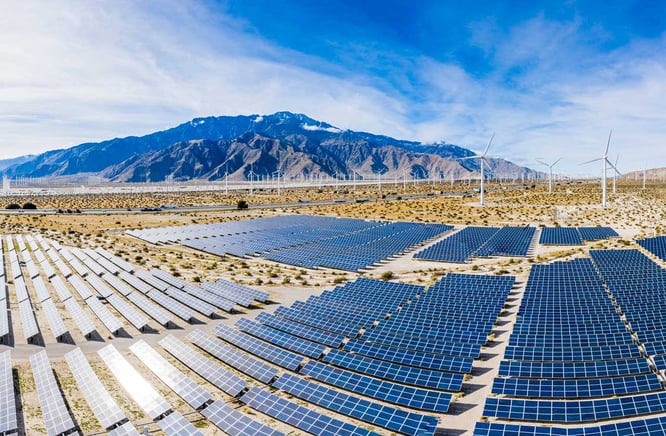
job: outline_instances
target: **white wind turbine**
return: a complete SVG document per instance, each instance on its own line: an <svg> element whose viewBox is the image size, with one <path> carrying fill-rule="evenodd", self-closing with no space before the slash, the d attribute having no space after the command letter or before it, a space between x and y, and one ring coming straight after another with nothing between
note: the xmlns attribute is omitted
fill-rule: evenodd
<svg viewBox="0 0 666 436"><path fill-rule="evenodd" d="M616 192L616 182L617 176L621 175L617 169L617 167L619 159L619 152L616 157L615 163L613 167L614 171L615 171L613 177L613 193L615 196Z"/></svg>
<svg viewBox="0 0 666 436"><path fill-rule="evenodd" d="M598 158L585 162L579 165L582 165L598 161L602 161L602 206L604 209L607 205L607 179L606 174L607 166L612 167L616 172L617 170L615 167L608 159L608 152L612 134L612 130L611 129L608 139L606 147L604 153L602 157Z"/></svg>
<svg viewBox="0 0 666 436"><path fill-rule="evenodd" d="M548 167L549 169L549 194L552 194L552 189L553 171L553 167L562 159L560 158L559 158L551 164L549 164L539 159L537 159L538 162Z"/></svg>
<svg viewBox="0 0 666 436"><path fill-rule="evenodd" d="M472 156L459 159L460 160L480 159L481 176L480 187L480 205L483 206L485 205L484 177L484 164L488 166L488 162L486 158L486 155L492 142L494 138L495 133L493 133L490 139L488 144L483 152L483 153Z"/></svg>

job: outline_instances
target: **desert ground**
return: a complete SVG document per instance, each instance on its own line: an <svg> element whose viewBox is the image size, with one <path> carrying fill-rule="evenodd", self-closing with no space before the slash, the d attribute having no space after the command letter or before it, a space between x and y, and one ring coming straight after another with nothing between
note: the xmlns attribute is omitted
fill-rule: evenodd
<svg viewBox="0 0 666 436"><path fill-rule="evenodd" d="M149 343L179 369L205 387L217 399L229 400L228 396L197 375L155 344L168 333L182 339L195 328L208 332L219 323L233 325L239 317L254 317L262 311L272 312L281 304L288 305L360 276L429 286L445 273L456 272L515 275L519 284L509 297L510 302L500 316L494 336L464 384L464 391L447 414L439 415L440 423L438 434L470 434L481 413L502 356L531 265L583 256L591 249L637 247L635 239L666 234L666 184L650 183L644 191L638 182L618 181L616 194L609 188L609 203L606 209L601 208L601 190L597 180L577 183L557 182L551 195L545 183L487 184L486 207L479 206L475 183L406 185L388 183L382 187L385 198L378 198L377 186L347 187L348 194L339 194L340 187L284 189L279 197L274 189L230 193L218 192L86 195L0 197L0 204L34 202L39 210L29 213L10 212L0 213L0 234L39 234L64 246L102 247L131 263L147 269L160 267L189 282L213 281L222 278L269 292L273 302L191 326L183 322L175 329L156 328L151 334L128 329L128 337L105 336L94 341L72 334L73 344L58 343L48 334L43 335L45 344L22 344L18 309L13 293L9 292L15 340L11 346L0 345L0 352L10 348L21 413L21 427L26 434L40 434L45 431L28 357L42 349L46 350L72 414L85 434L105 434L79 390L62 355L76 346L80 346L105 386L139 430L148 429L153 435L162 433L119 386L96 353L104 345L113 344L170 403L206 434L223 434L194 411L140 362L127 348L140 338ZM385 220L445 223L460 227L469 225L488 226L519 225L546 226L612 226L621 237L573 247L537 247L533 256L477 259L461 264L421 261L412 258L418 248L357 273L324 269L305 269L277 263L260 258L219 257L178 245L154 245L125 234L126 230L250 219L282 214L307 214ZM207 210L184 211L170 209L159 212L138 212L122 210L165 204L187 207L198 206L235 205L240 199L264 207L246 210ZM295 202L299 199L318 200L352 197L369 199L362 203L350 202L321 205L302 203L287 207L271 207L271 203ZM304 433L243 406L242 410L258 419L290 434ZM45 209L86 209L82 214L53 214ZM359 425L385 435L389 432L357 421ZM39 326L48 326L43 314L37 312ZM71 319L64 319L71 332L78 331ZM117 210L105 213L88 213L93 208ZM408 196L417 193L433 195L416 198Z"/></svg>

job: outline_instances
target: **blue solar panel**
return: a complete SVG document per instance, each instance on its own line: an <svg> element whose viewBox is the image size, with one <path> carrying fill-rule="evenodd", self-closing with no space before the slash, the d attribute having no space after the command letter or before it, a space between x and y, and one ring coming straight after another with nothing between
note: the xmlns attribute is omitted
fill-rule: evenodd
<svg viewBox="0 0 666 436"><path fill-rule="evenodd" d="M344 350L359 354L405 365L437 370L464 373L470 373L472 368L473 359L414 351L406 350L369 342L365 342L355 339L352 339L345 345Z"/></svg>
<svg viewBox="0 0 666 436"><path fill-rule="evenodd" d="M474 436L630 436L645 436L666 435L666 417L657 417L655 418L639 419L621 422L588 427L546 427L542 425L537 426L522 424L506 424L494 422L478 422L474 430Z"/></svg>
<svg viewBox="0 0 666 436"><path fill-rule="evenodd" d="M352 396L303 379L290 374L284 374L274 382L273 386L309 402L332 410L348 416L404 434L413 435L434 435L438 422L436 417L419 414L372 402L362 398Z"/></svg>
<svg viewBox="0 0 666 436"><path fill-rule="evenodd" d="M607 378L556 380L542 379L529 379L495 378L492 390L492 394L516 397L554 399L574 399L598 397L607 397L619 395L633 394L661 390L661 384L656 374L644 374L633 376Z"/></svg>
<svg viewBox="0 0 666 436"><path fill-rule="evenodd" d="M376 435L376 433L358 427L352 424L343 422L296 404L286 399L279 397L257 387L253 387L240 398L241 401L254 409L258 410L274 418L292 425L304 431L317 435L325 436L356 435L362 436L369 435Z"/></svg>
<svg viewBox="0 0 666 436"><path fill-rule="evenodd" d="M312 327L264 312L258 315L256 319L260 322L266 325L294 335L303 338L326 345L333 348L339 348L345 338L343 335L334 334L323 330Z"/></svg>
<svg viewBox="0 0 666 436"><path fill-rule="evenodd" d="M415 254L413 258L418 259L449 262L465 262L469 257L498 232L499 228L485 227L467 227Z"/></svg>
<svg viewBox="0 0 666 436"><path fill-rule="evenodd" d="M557 401L498 398L488 397L482 416L511 420L565 423L596 422L611 419L625 418L653 413L661 413L666 411L666 392L629 396L608 399Z"/></svg>
<svg viewBox="0 0 666 436"><path fill-rule="evenodd" d="M641 246L662 260L666 262L666 236L657 236L659 237L648 238L641 240L635 241Z"/></svg>
<svg viewBox="0 0 666 436"><path fill-rule="evenodd" d="M309 357L317 359L321 356L326 348L326 346L309 341L252 321L246 318L241 318L236 322L236 326L241 330L254 336L261 339L281 347Z"/></svg>
<svg viewBox="0 0 666 436"><path fill-rule="evenodd" d="M417 351L424 351L453 356L479 358L481 345L470 344L451 342L445 342L440 340L423 338L394 333L387 331L373 329L363 334L360 338L365 341L372 342Z"/></svg>
<svg viewBox="0 0 666 436"><path fill-rule="evenodd" d="M452 397L451 393L407 386L383 380L376 379L349 371L339 369L314 361L310 361L301 369L301 373L319 381L354 392L391 403L400 405L410 408L444 413L448 410Z"/></svg>
<svg viewBox="0 0 666 436"><path fill-rule="evenodd" d="M539 243L543 245L582 245L583 243L580 233L576 227L543 227L540 237Z"/></svg>
<svg viewBox="0 0 666 436"><path fill-rule="evenodd" d="M226 341L231 343L248 352L284 368L291 370L295 370L300 366L303 361L303 357L282 349L240 332L222 324L218 324L213 331L217 335Z"/></svg>
<svg viewBox="0 0 666 436"><path fill-rule="evenodd" d="M201 348L213 356L219 359L228 365L252 377L265 383L268 383L276 377L278 373L278 369L232 347L206 334L199 330L194 330L186 337L194 344Z"/></svg>
<svg viewBox="0 0 666 436"><path fill-rule="evenodd" d="M462 383L464 378L463 374L445 372L407 366L380 360L360 355L348 353L338 350L330 350L322 360L335 366L366 374L380 378L410 385L459 392L462 388Z"/></svg>
<svg viewBox="0 0 666 436"><path fill-rule="evenodd" d="M475 256L483 257L496 256L526 256L532 243L536 231L535 227L524 226L520 227L507 227L502 228L497 232L484 244L480 248L474 252Z"/></svg>

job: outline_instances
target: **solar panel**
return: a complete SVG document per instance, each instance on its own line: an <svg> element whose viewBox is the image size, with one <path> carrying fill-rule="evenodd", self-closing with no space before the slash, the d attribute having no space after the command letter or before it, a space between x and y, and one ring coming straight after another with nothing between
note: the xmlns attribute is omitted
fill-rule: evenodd
<svg viewBox="0 0 666 436"><path fill-rule="evenodd" d="M590 422L597 422L603 420L625 418L646 414L663 413L666 409L666 392L627 396L604 399L559 401L500 398L488 397L484 409L483 416L512 420L569 423Z"/></svg>
<svg viewBox="0 0 666 436"><path fill-rule="evenodd" d="M257 387L253 387L239 399L245 404L274 418L292 425L304 431L314 434L324 436L338 436L342 434L349 435L375 435L376 433L319 413L280 397L279 397Z"/></svg>
<svg viewBox="0 0 666 436"><path fill-rule="evenodd" d="M433 435L439 421L436 417L405 411L340 392L312 382L291 374L284 374L271 385L306 401L351 417L363 421L405 434L414 435Z"/></svg>
<svg viewBox="0 0 666 436"><path fill-rule="evenodd" d="M409 385L457 392L461 390L464 377L463 374L438 371L412 367L384 361L360 355L353 354L338 350L331 350L323 357L322 361L329 363L335 366L377 377L383 379L390 380Z"/></svg>
<svg viewBox="0 0 666 436"><path fill-rule="evenodd" d="M107 271L113 275L117 275L121 270L119 267L107 259L103 257L98 257L98 258L94 260Z"/></svg>
<svg viewBox="0 0 666 436"><path fill-rule="evenodd" d="M212 400L211 395L195 382L177 369L143 340L142 339L130 346L130 350L158 377L184 400L195 410L200 408Z"/></svg>
<svg viewBox="0 0 666 436"><path fill-rule="evenodd" d="M243 391L247 385L246 381L225 369L219 365L200 354L170 334L158 343L167 351L198 374L205 379L220 389L233 397L235 397Z"/></svg>
<svg viewBox="0 0 666 436"><path fill-rule="evenodd" d="M2 343L4 339L9 333L9 322L7 306L7 299L0 299L0 343Z"/></svg>
<svg viewBox="0 0 666 436"><path fill-rule="evenodd" d="M214 328L213 332L224 340L233 344L276 365L292 370L296 370L300 366L304 359L303 357L277 347L245 334L237 331L223 324L219 324Z"/></svg>
<svg viewBox="0 0 666 436"><path fill-rule="evenodd" d="M367 356L376 358L405 365L443 371L466 373L470 373L472 368L473 359L460 357L447 356L416 351L411 351L379 344L367 342L351 338L345 346L344 350Z"/></svg>
<svg viewBox="0 0 666 436"><path fill-rule="evenodd" d="M158 279L148 272L144 270L138 268L134 271L134 275L143 281L155 288L163 292L164 292L171 287L168 284Z"/></svg>
<svg viewBox="0 0 666 436"><path fill-rule="evenodd" d="M69 283L73 286L81 298L81 299L86 300L90 299L93 295L90 289L83 281L80 277L71 275L68 278Z"/></svg>
<svg viewBox="0 0 666 436"><path fill-rule="evenodd" d="M48 278L49 279L55 276L56 272L48 261L46 261L40 264L40 265L44 274L44 276Z"/></svg>
<svg viewBox="0 0 666 436"><path fill-rule="evenodd" d="M131 422L127 422L109 431L108 434L110 436L141 436L141 433L139 433Z"/></svg>
<svg viewBox="0 0 666 436"><path fill-rule="evenodd" d="M75 258L67 259L70 266L74 269L76 273L82 277L87 277L89 274L89 269L85 267L82 263Z"/></svg>
<svg viewBox="0 0 666 436"><path fill-rule="evenodd" d="M16 408L14 386L12 373L11 354L10 350L0 353L0 434L9 434L14 432L18 432L18 424L16 412Z"/></svg>
<svg viewBox="0 0 666 436"><path fill-rule="evenodd" d="M166 435L172 435L205 436L186 419L178 412L173 412L157 422L160 428L164 431Z"/></svg>
<svg viewBox="0 0 666 436"><path fill-rule="evenodd" d="M131 292L127 297L130 301L144 312L157 321L160 325L167 326L168 324L173 322L172 316L167 312L150 301L146 297L141 294L137 292Z"/></svg>
<svg viewBox="0 0 666 436"><path fill-rule="evenodd" d="M14 278L14 287L18 303L22 302L29 299L27 288L25 283L22 277Z"/></svg>
<svg viewBox="0 0 666 436"><path fill-rule="evenodd" d="M134 266L117 256L112 256L108 258L108 259L123 270L127 272L132 273L134 270Z"/></svg>
<svg viewBox="0 0 666 436"><path fill-rule="evenodd" d="M299 372L319 381L353 392L388 402L416 409L445 413L448 409L453 397L451 393L403 385L339 369L319 362L309 361Z"/></svg>
<svg viewBox="0 0 666 436"><path fill-rule="evenodd" d="M80 348L77 348L63 355L64 356L81 392L98 420L104 429L108 429L114 427L127 418L123 412L100 381L88 362Z"/></svg>
<svg viewBox="0 0 666 436"><path fill-rule="evenodd" d="M47 289L45 284L41 278L42 277L37 277L32 280L32 283L37 295L37 301L41 303L45 300L50 299L51 297Z"/></svg>
<svg viewBox="0 0 666 436"><path fill-rule="evenodd" d="M95 261L86 256L80 261L98 277L102 275L107 271L103 268ZM71 261L70 264L71 264L75 261Z"/></svg>
<svg viewBox="0 0 666 436"><path fill-rule="evenodd" d="M137 371L120 353L113 345L108 345L98 351L99 355L125 390L132 398L144 411L151 419L155 420L168 413L171 409L169 405L164 399Z"/></svg>
<svg viewBox="0 0 666 436"><path fill-rule="evenodd" d="M78 427L70 415L52 369L50 365L48 357L44 350L30 356L30 361L44 421L47 432L50 435L68 434Z"/></svg>
<svg viewBox="0 0 666 436"><path fill-rule="evenodd" d="M200 412L202 413L208 420L231 436L244 436L248 435L259 436L284 436L284 433L275 430L268 426L254 420L245 414L219 401L215 401Z"/></svg>
<svg viewBox="0 0 666 436"><path fill-rule="evenodd" d="M107 298L114 294L113 290L108 286L97 276L90 275L86 277L86 280L95 291L104 297Z"/></svg>
<svg viewBox="0 0 666 436"><path fill-rule="evenodd" d="M111 333L116 334L119 330L123 329L123 325L121 321L114 315L99 301L95 298L88 298L86 302L90 308L97 316L104 325Z"/></svg>
<svg viewBox="0 0 666 436"><path fill-rule="evenodd" d="M297 336L306 339L326 345L333 348L337 348L341 346L345 338L344 336L335 334L299 323L264 312L261 312L256 319L263 324Z"/></svg>
<svg viewBox="0 0 666 436"><path fill-rule="evenodd" d="M60 314L53 301L49 297L49 299L43 301L41 304L44 311L51 331L54 337L58 340L64 335L68 333L68 329L61 318Z"/></svg>
<svg viewBox="0 0 666 436"><path fill-rule="evenodd" d="M72 275L72 271L69 268L62 260L58 259L54 262L55 265L63 276L63 277L68 278Z"/></svg>
<svg viewBox="0 0 666 436"><path fill-rule="evenodd" d="M28 273L28 277L33 278L37 277L39 275L39 271L34 263L30 258L29 260L25 262L25 265Z"/></svg>
<svg viewBox="0 0 666 436"><path fill-rule="evenodd" d="M32 305L29 300L25 299L19 303L19 310L23 328L23 334L26 342L31 343L33 338L39 334L39 329L35 317Z"/></svg>
<svg viewBox="0 0 666 436"><path fill-rule="evenodd" d="M118 295L114 294L107 297L107 301L124 317L137 329L141 331L150 324L147 317L140 313Z"/></svg>
<svg viewBox="0 0 666 436"><path fill-rule="evenodd" d="M642 436L661 435L666 434L666 417L653 417L655 418L637 419L633 420L594 426L576 427L549 427L520 424L507 424L495 422L478 422L474 430L474 436L513 436L517 435L522 436L629 436Z"/></svg>
<svg viewBox="0 0 666 436"><path fill-rule="evenodd" d="M200 285L202 289L226 299L244 307L248 307L252 305L254 301L251 297L243 295L233 290L224 288L216 283L201 283Z"/></svg>
<svg viewBox="0 0 666 436"><path fill-rule="evenodd" d="M240 330L266 341L292 351L312 358L317 359L324 353L326 346L293 336L289 334L252 321L246 318L241 318L235 324Z"/></svg>
<svg viewBox="0 0 666 436"><path fill-rule="evenodd" d="M154 289L154 288L145 282L139 279L133 275L125 271L121 271L118 277L119 277L130 285L134 288L138 290L142 293L145 294Z"/></svg>
<svg viewBox="0 0 666 436"><path fill-rule="evenodd" d="M96 326L85 311L81 307L73 298L70 298L66 300L65 299L64 304L79 329L83 335L87 337L91 334L96 331Z"/></svg>
<svg viewBox="0 0 666 436"><path fill-rule="evenodd" d="M215 357L232 367L256 379L265 383L269 383L277 376L278 372L277 368L260 361L255 358L244 353L215 339L199 330L194 330L186 337L193 343Z"/></svg>
<svg viewBox="0 0 666 436"><path fill-rule="evenodd" d="M172 287L169 287L166 291L167 295L186 305L199 312L211 318L213 317L217 309L212 305L197 298L185 292Z"/></svg>
<svg viewBox="0 0 666 436"><path fill-rule="evenodd" d="M10 267L12 274L12 278L16 279L17 278L22 276L22 273L18 261L14 261L10 262Z"/></svg>
<svg viewBox="0 0 666 436"><path fill-rule="evenodd" d="M215 284L223 287L228 288L240 293L260 302L265 302L269 300L270 294L267 292L252 288L236 283L232 282L222 279L218 279Z"/></svg>
<svg viewBox="0 0 666 436"><path fill-rule="evenodd" d="M552 399L577 399L597 397L607 397L620 395L644 393L663 389L656 374L643 374L634 376L606 378L562 380L539 379L495 378L492 390L492 394L516 397Z"/></svg>
<svg viewBox="0 0 666 436"><path fill-rule="evenodd" d="M195 315L193 311L188 307L179 302L172 298L164 294L157 290L152 290L146 294L149 298L187 322L191 322Z"/></svg>
<svg viewBox="0 0 666 436"><path fill-rule="evenodd" d="M102 277L104 281L114 288L116 290L122 294L122 295L126 296L135 291L129 285L110 274L104 274Z"/></svg>

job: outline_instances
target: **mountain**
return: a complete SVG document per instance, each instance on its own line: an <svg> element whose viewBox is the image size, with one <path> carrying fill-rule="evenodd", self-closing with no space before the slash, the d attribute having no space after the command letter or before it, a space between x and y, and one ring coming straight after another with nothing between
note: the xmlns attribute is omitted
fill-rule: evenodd
<svg viewBox="0 0 666 436"><path fill-rule="evenodd" d="M650 182L657 181L662 181L666 180L666 168L662 167L660 168L653 168L649 169L630 172L623 174L620 178L625 180L634 181L642 181L645 173L645 177L646 181Z"/></svg>
<svg viewBox="0 0 666 436"><path fill-rule="evenodd" d="M324 122L314 120L304 115L287 112L280 112L270 115L230 116L198 118L170 129L139 137L116 138L98 143L85 143L66 149L54 150L10 164L3 171L10 176L46 177L94 174L116 181L137 182L192 179L215 180L223 179L226 172L230 179L241 180L269 176L277 171L283 172L287 179L299 179L319 176L355 178L375 177L379 174L388 179L408 178L447 177L463 178L479 172L479 160L456 160L474 155L469 149L446 143L426 144L362 132L342 130ZM541 174L502 159L490 159L490 175L505 177L537 177Z"/></svg>
<svg viewBox="0 0 666 436"><path fill-rule="evenodd" d="M9 167L17 165L31 160L35 158L35 155L24 155L26 156L22 156L14 158L0 160L0 171L4 170Z"/></svg>

